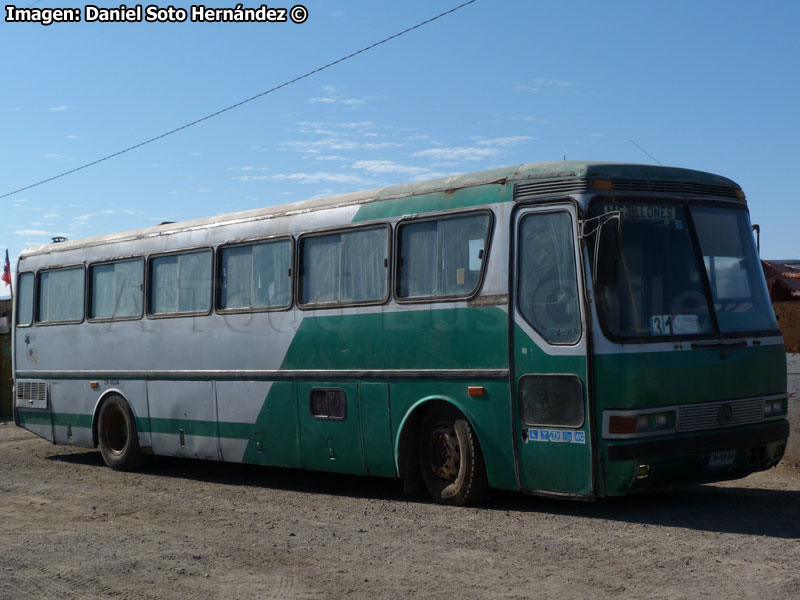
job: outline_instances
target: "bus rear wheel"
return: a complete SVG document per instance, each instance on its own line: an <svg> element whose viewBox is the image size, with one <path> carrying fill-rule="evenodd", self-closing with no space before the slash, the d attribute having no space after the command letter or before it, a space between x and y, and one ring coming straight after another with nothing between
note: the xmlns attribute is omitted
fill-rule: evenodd
<svg viewBox="0 0 800 600"><path fill-rule="evenodd" d="M430 494L435 501L445 504L460 506L475 504L484 498L488 490L488 484L484 460L477 437L471 425L461 412L449 405L437 405L428 410L422 420L419 441L419 454L421 474Z"/></svg>
<svg viewBox="0 0 800 600"><path fill-rule="evenodd" d="M116 470L124 471L136 469L144 463L144 457L138 444L138 433L133 413L127 402L119 396L111 396L101 406L98 416L98 445L103 459L106 465Z"/></svg>

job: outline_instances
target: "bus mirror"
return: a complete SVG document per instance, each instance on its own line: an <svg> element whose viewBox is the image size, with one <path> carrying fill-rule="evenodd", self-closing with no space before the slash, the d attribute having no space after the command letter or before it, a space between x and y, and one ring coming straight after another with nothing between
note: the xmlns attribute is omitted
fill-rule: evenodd
<svg viewBox="0 0 800 600"><path fill-rule="evenodd" d="M752 230L755 234L756 238L757 251L760 257L760 225L758 224L753 224L752 226Z"/></svg>
<svg viewBox="0 0 800 600"><path fill-rule="evenodd" d="M593 271L595 285L612 286L616 284L618 280L620 257L621 221L619 213L608 216L609 218L602 220L596 231L594 252Z"/></svg>

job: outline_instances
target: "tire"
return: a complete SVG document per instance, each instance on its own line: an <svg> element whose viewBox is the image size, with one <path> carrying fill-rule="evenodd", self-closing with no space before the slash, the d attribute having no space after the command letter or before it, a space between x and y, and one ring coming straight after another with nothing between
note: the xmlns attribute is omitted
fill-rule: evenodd
<svg viewBox="0 0 800 600"><path fill-rule="evenodd" d="M103 459L107 466L115 470L126 471L136 469L143 465L145 458L140 449L138 439L138 433L133 413L127 402L119 396L111 396L101 406L98 416L98 445Z"/></svg>
<svg viewBox="0 0 800 600"><path fill-rule="evenodd" d="M422 477L431 496L435 501L444 504L459 506L471 505L483 500L488 490L488 483L484 460L477 437L472 427L462 413L452 406L439 404L430 408L422 420L419 439L419 458Z"/></svg>

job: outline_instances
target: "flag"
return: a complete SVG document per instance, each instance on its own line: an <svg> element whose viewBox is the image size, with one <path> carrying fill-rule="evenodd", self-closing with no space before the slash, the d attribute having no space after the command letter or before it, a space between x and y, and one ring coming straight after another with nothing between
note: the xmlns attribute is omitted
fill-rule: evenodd
<svg viewBox="0 0 800 600"><path fill-rule="evenodd" d="M2 277L0 277L5 284L7 286L11 285L11 276L8 249L6 249L5 260L3 270Z"/></svg>

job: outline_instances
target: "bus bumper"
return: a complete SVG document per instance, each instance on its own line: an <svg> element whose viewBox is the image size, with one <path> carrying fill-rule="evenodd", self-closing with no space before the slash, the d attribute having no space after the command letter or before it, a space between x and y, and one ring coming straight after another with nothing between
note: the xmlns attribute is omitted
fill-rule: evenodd
<svg viewBox="0 0 800 600"><path fill-rule="evenodd" d="M755 472L776 466L783 456L790 430L788 421L782 420L770 424L724 431L688 434L673 438L642 441L616 441L606 443L602 461L603 474L601 495L610 496L654 489L739 478Z"/></svg>

